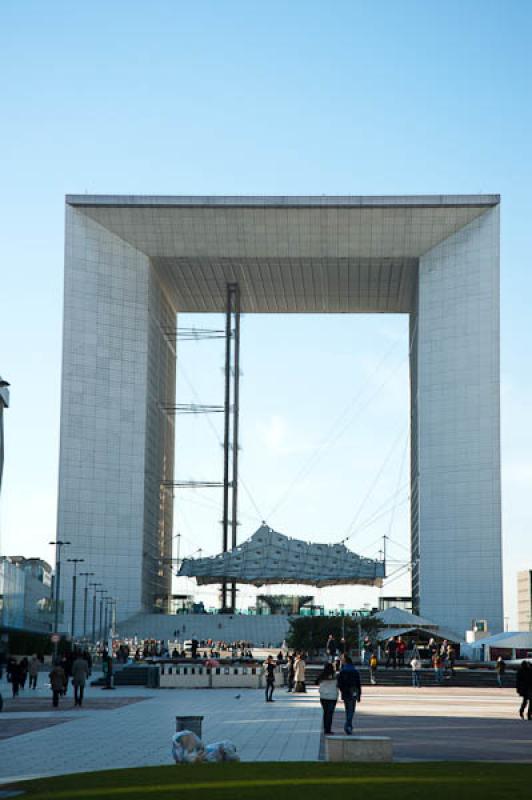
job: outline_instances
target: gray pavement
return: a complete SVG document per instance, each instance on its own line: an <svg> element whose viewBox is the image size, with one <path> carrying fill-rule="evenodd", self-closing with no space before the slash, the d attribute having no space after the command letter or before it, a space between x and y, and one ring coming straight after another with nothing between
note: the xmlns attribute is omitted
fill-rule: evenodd
<svg viewBox="0 0 532 800"><path fill-rule="evenodd" d="M111 693L90 687L87 693L87 707L75 710L71 695L62 701L59 711L52 710L49 689L43 685L35 692L24 691L23 698L36 697L38 710L28 710L28 701L20 704L21 711L10 711L0 716L0 728L5 729L13 725L19 730L0 741L0 782L44 775L148 765L171 764L170 744L177 714L204 714L203 738L208 742L229 738L234 742L243 761L315 760L319 759L321 736L321 712L317 690L313 688L305 695L291 695L280 689L275 692L276 703L266 705L262 690L150 690L138 687L122 687ZM429 759L523 761L532 763L532 722L521 721L518 716L518 699L513 689L462 689L450 687L414 689L376 686L364 688L363 700L357 709L355 733L393 736L395 757L399 760ZM342 716L340 703L335 720L335 729L341 730ZM3 680L1 687L5 697L9 688ZM125 704L117 707L118 698Z"/></svg>
<svg viewBox="0 0 532 800"><path fill-rule="evenodd" d="M521 762L532 763L532 721L521 720L518 715L520 701L514 689L480 688L429 687L428 688L363 687L362 701L356 708L354 734L392 737L395 760L419 760L482 761ZM333 731L342 733L344 720L343 704L339 701L333 723Z"/></svg>

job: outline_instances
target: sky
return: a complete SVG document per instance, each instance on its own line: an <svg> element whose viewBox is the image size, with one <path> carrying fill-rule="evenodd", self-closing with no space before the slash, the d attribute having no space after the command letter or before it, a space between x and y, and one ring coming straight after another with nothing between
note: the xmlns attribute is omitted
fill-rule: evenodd
<svg viewBox="0 0 532 800"><path fill-rule="evenodd" d="M328 194L501 193L501 391L505 615L515 624L516 570L532 567L531 352L532 241L531 160L532 5L527 0L450 2L267 2L80 2L5 0L0 4L0 374L11 382L12 407L6 412L6 457L0 511L1 553L53 558L49 541L55 537L58 452L65 193L162 194ZM263 519L283 533L315 541L337 541L353 531L349 545L365 555L378 555L384 533L391 537L388 557L398 570L382 593L408 594L408 577L400 569L408 559L408 408L407 319L403 316L247 316L242 320L242 491L240 536L246 539ZM183 343L178 364L179 401L221 402L223 352L219 342ZM177 498L175 532L180 534L180 555L219 550L220 495L205 490ZM177 476L217 479L221 473L220 420L192 419L178 434ZM318 591L319 602L357 607L377 602L376 589ZM183 318L181 324L218 325L219 319Z"/></svg>

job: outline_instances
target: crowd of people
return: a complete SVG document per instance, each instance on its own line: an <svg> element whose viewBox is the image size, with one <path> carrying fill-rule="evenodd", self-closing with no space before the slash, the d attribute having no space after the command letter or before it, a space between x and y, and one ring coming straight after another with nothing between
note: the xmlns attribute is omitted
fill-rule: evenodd
<svg viewBox="0 0 532 800"><path fill-rule="evenodd" d="M266 683L265 696L266 702L274 702L273 697L275 682L276 668L286 665L287 675L287 691L297 693L306 693L305 672L306 668L305 653L301 651L297 651L290 653L280 650L275 660L271 655L267 657L263 667Z"/></svg>
<svg viewBox="0 0 532 800"><path fill-rule="evenodd" d="M328 638L324 648L327 660L317 680L320 700L323 712L323 729L325 734L331 734L334 715L339 696L343 702L345 711L344 732L350 736L353 729L353 720L357 702L360 702L362 693L360 675L353 662L344 638L338 646L332 634ZM270 654L264 664L266 702L274 702L273 697L275 685L276 667L286 664L287 692L306 692L305 674L306 666L305 653L298 651L291 653L280 651L276 660ZM423 662L418 648L413 644L409 646L399 637L390 637L384 648L386 659L385 666L407 667L411 670L413 687L421 687ZM427 649L431 667L435 670L436 684L442 683L446 674L454 675L455 653L454 646L445 639L440 643L430 638ZM522 719L532 719L532 663L523 661L517 671L515 680L516 690L521 698L519 714ZM370 683L375 686L378 664L377 649L369 637L365 637L361 659L362 663L369 666ZM500 656L495 665L497 684L502 688L507 665ZM411 656L407 664L406 657Z"/></svg>
<svg viewBox="0 0 532 800"><path fill-rule="evenodd" d="M391 636L381 648L367 635L362 642L361 663L368 666L370 683L376 685L380 659L384 668L410 668L413 687L422 687L423 666L429 664L434 670L436 684L442 684L445 677L454 675L456 655L454 645L446 640L438 642L432 637L423 651L423 659L415 642L407 642L400 636ZM345 715L344 731L351 734L356 704L361 698L361 677L353 663L348 645L343 637L337 642L330 633L322 650L327 660L317 680L323 713L324 733L331 733L334 712L340 696L344 705ZM170 650L170 642L147 640L137 644L133 653L131 643L124 641L116 647L114 655L118 663L154 658L169 658L216 659L223 653L233 658L253 658L252 643L244 641L226 642L209 639L200 641L194 637L186 642L188 648L178 648L176 642ZM89 650L73 649L55 660L48 675L52 696L53 707L57 708L61 697L66 696L70 681L73 688L75 706L82 707L85 687L92 670L92 658ZM268 656L263 666L265 681L265 700L269 703L274 702L276 676L283 665L286 669L286 688L289 693L307 693L306 675L308 655L302 650L287 652L284 643L276 658ZM9 657L6 664L7 679L11 684L12 697L17 697L27 684L31 691L38 687L39 673L43 671L44 657L34 653L30 658ZM515 674L516 690L521 699L519 714L522 719L532 719L532 663L523 661ZM100 655L107 688L110 688L113 665L113 654L102 644ZM499 655L495 664L497 686L504 687L507 673L505 660Z"/></svg>
<svg viewBox="0 0 532 800"><path fill-rule="evenodd" d="M91 673L92 665L92 657L88 651L74 650L56 658L48 675L52 692L53 707L58 707L60 697L66 695L70 679L74 690L75 706L81 706L83 701L83 694L86 682ZM23 657L19 659L11 657L7 660L6 669L7 680L11 685L12 697L16 698L25 687L27 681L29 690L37 690L38 678L45 658L41 655L35 654L31 658Z"/></svg>
<svg viewBox="0 0 532 800"><path fill-rule="evenodd" d="M425 662L429 662L434 671L436 683L441 685L446 677L452 677L455 673L456 651L454 645L446 639L439 643L432 637L425 648L420 648L414 640L407 642L401 635L389 637L382 648L385 658L383 665L385 669L398 669L407 668L411 670L413 687L421 687L421 672L423 665L422 650L425 656ZM361 662L369 667L370 680L371 684L376 685L379 662L378 654L381 649L367 635L363 642L361 653Z"/></svg>
<svg viewBox="0 0 532 800"><path fill-rule="evenodd" d="M184 642L147 639L140 642L134 642L126 641L119 646L117 653L117 659L126 662L131 658L136 662L149 659L183 659L190 658L195 659L199 658L208 659L220 658L222 654L229 655L233 658L252 658L252 643L243 640L230 642L210 639L198 639L194 636L189 640Z"/></svg>
<svg viewBox="0 0 532 800"><path fill-rule="evenodd" d="M18 697L20 690L24 690L27 680L29 684L29 688L35 690L37 686L39 668L44 659L35 653L29 660L26 656L19 660L13 656L7 660L6 671L7 680L11 683L12 697Z"/></svg>

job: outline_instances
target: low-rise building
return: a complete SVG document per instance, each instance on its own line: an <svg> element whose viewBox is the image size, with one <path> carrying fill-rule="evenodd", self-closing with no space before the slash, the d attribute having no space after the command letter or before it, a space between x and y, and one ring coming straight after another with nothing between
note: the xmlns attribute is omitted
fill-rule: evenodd
<svg viewBox="0 0 532 800"><path fill-rule="evenodd" d="M0 558L0 631L21 630L37 633L50 633L52 629L53 613L53 602L51 597L52 583L52 567L46 562L37 558L26 559L20 556Z"/></svg>

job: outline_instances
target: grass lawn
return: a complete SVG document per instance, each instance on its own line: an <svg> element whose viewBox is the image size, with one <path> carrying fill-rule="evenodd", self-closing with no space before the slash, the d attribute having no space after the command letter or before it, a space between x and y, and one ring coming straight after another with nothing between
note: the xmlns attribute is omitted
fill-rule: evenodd
<svg viewBox="0 0 532 800"><path fill-rule="evenodd" d="M18 784L16 788L25 790L23 797L41 800L104 800L111 797L120 800L138 800L155 798L162 800L313 800L327 800L332 797L371 800L445 800L460 798L471 800L518 800L532 797L532 765L514 764L435 762L388 764L337 764L316 762L280 763L232 763L189 766L167 766L97 772L35 780Z"/></svg>

